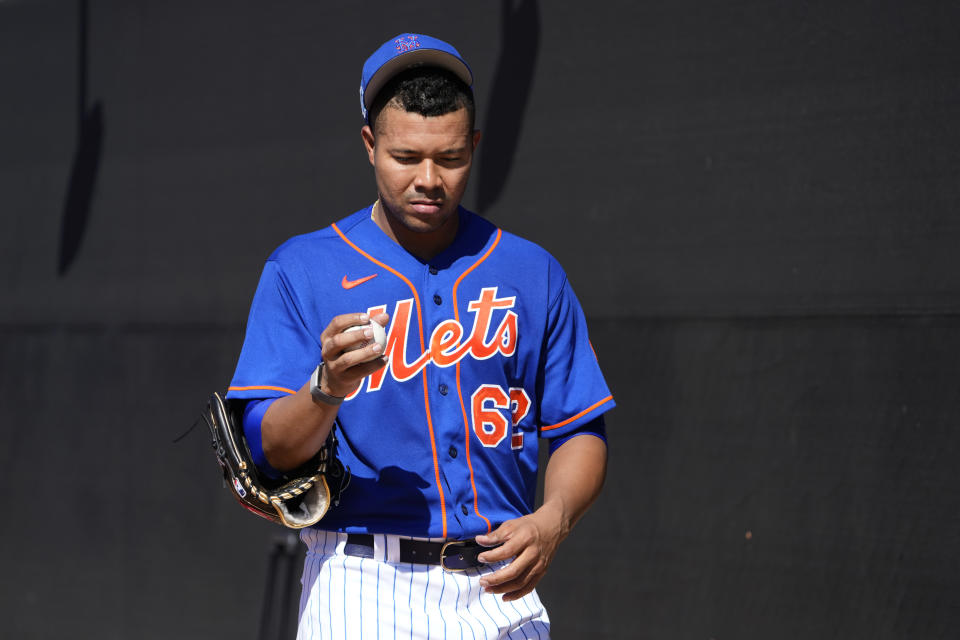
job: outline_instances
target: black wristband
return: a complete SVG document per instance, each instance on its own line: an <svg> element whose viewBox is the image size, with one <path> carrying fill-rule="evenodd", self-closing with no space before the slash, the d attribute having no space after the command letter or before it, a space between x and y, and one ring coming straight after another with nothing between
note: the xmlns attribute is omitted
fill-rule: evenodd
<svg viewBox="0 0 960 640"><path fill-rule="evenodd" d="M312 398L315 403L321 402L327 405L336 406L340 404L344 401L345 397L332 396L322 391L320 387L320 383L322 375L323 362L321 362L314 371L311 377L310 388L310 393Z"/></svg>

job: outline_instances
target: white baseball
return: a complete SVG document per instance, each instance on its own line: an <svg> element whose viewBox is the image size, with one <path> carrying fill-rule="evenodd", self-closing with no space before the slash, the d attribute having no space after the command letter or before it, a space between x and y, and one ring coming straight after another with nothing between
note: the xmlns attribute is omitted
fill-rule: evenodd
<svg viewBox="0 0 960 640"><path fill-rule="evenodd" d="M386 336L385 329L377 322L371 321L365 325L356 325L346 328L344 332L370 328L374 336L370 339L351 347L347 348L346 351L350 351L368 346L374 343L380 344L382 354L386 349Z"/></svg>

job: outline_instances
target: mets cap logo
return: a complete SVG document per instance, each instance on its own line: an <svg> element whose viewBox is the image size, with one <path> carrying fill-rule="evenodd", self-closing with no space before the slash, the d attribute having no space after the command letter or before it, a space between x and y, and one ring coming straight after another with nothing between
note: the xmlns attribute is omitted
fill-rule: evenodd
<svg viewBox="0 0 960 640"><path fill-rule="evenodd" d="M402 53L421 47L416 35L408 35L406 36L395 40L397 53Z"/></svg>

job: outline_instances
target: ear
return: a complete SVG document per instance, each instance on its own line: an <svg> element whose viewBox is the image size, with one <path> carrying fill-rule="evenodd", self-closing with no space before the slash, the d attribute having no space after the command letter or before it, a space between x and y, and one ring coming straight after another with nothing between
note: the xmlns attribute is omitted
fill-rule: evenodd
<svg viewBox="0 0 960 640"><path fill-rule="evenodd" d="M370 164L375 166L374 156L375 144L375 137L370 125L365 125L361 130L361 135L368 157Z"/></svg>
<svg viewBox="0 0 960 640"><path fill-rule="evenodd" d="M473 135L473 151L475 151L478 145L481 138L481 131L479 130L474 130Z"/></svg>

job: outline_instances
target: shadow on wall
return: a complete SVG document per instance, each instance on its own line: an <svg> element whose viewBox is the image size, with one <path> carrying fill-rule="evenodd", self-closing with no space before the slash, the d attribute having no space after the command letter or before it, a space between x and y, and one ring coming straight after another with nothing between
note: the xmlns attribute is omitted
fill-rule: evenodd
<svg viewBox="0 0 960 640"><path fill-rule="evenodd" d="M58 275L64 276L72 265L79 251L88 221L102 152L104 132L104 108L99 100L88 110L86 106L88 13L86 0L80 0L78 14L78 77L77 81L78 135L62 216L58 264Z"/></svg>
<svg viewBox="0 0 960 640"><path fill-rule="evenodd" d="M501 0L501 45L485 119L483 123L484 141L481 147L477 173L477 210L482 214L499 199L511 170L533 81L540 40L540 18L537 0ZM102 153L105 130L104 105L97 100L89 110L86 105L87 75L88 1L78 0L78 79L77 83L78 137L63 207L58 258L58 275L64 277L72 266L80 250L89 221Z"/></svg>
<svg viewBox="0 0 960 640"><path fill-rule="evenodd" d="M480 151L477 176L477 211L482 214L497 201L505 185L513 163L524 115L531 90L539 47L540 29L539 9L536 0L521 0L515 7L513 0L501 0L501 46L485 120L482 129L484 136Z"/></svg>

